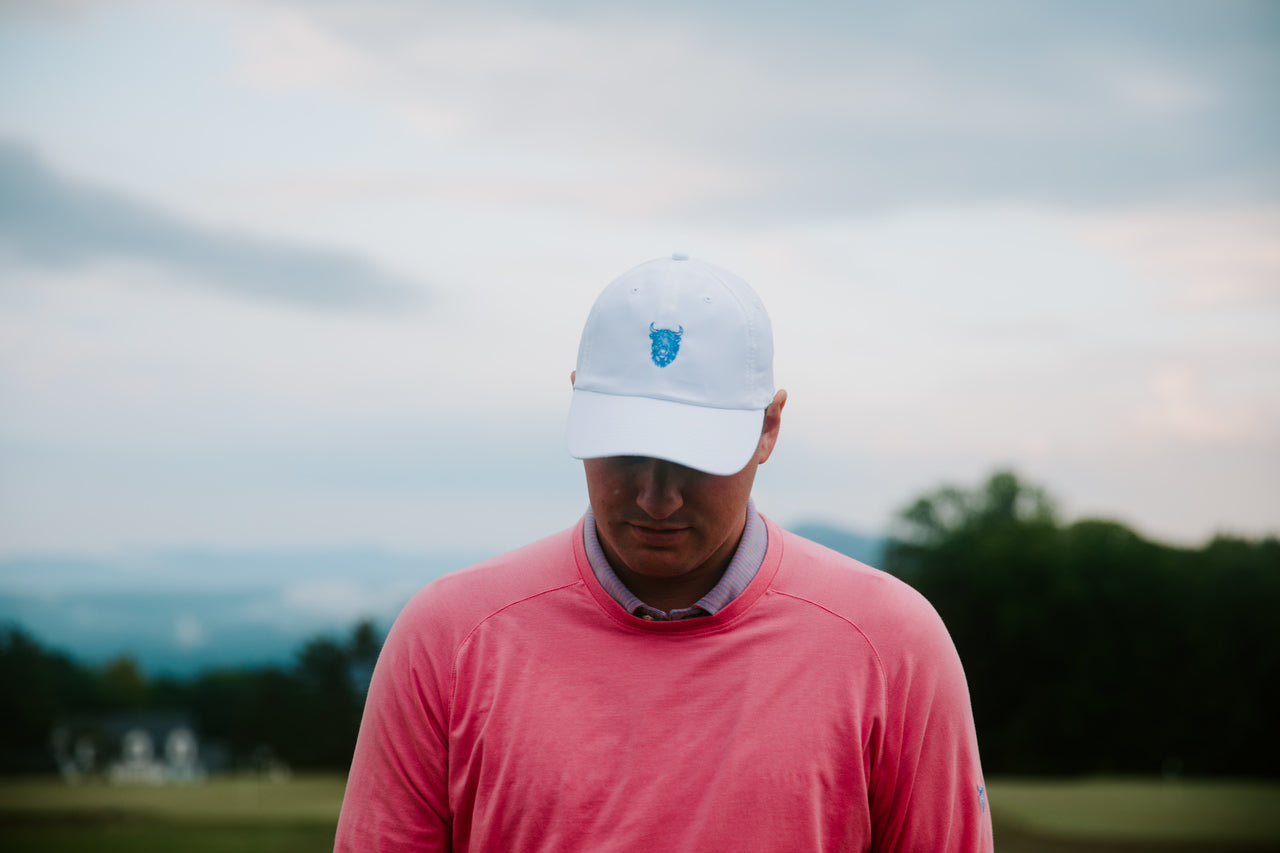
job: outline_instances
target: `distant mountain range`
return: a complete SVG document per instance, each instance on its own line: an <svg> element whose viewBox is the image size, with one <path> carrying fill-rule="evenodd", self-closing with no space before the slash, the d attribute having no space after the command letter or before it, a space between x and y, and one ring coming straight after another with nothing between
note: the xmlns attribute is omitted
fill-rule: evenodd
<svg viewBox="0 0 1280 853"><path fill-rule="evenodd" d="M32 635L40 644L94 665L125 655L131 656L145 673L184 676L210 668L268 664L289 665L303 642L319 635L345 636L357 622L369 618L384 632L411 595L430 580L483 559L487 554L402 555L369 548L318 552L252 552L172 551L100 560L38 557L0 559L0 626L16 626ZM884 541L824 525L806 524L792 528L795 532L871 565L880 565Z"/></svg>
<svg viewBox="0 0 1280 853"><path fill-rule="evenodd" d="M413 592L434 578L474 562L485 555L404 556L381 551L355 549L309 553L177 551L98 560L87 559L21 558L0 561L0 624L18 625L44 645L94 665L127 654L147 673L184 675L212 667L290 663L303 641L321 634L344 635L361 619L372 619L384 632Z"/></svg>

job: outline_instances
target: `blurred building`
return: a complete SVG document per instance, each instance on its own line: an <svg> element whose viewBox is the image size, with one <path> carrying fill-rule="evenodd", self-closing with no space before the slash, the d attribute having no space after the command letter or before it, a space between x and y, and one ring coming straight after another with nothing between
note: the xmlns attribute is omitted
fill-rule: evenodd
<svg viewBox="0 0 1280 853"><path fill-rule="evenodd" d="M113 783L128 784L160 784L200 781L221 762L216 748L202 757L200 741L190 718L185 713L162 711L79 716L62 720L53 729L50 742L55 763L63 778L70 782L101 778Z"/></svg>

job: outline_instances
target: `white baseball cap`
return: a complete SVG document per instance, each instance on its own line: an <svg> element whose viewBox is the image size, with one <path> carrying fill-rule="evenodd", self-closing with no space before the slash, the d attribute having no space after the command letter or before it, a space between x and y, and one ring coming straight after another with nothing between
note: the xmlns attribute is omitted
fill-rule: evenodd
<svg viewBox="0 0 1280 853"><path fill-rule="evenodd" d="M774 395L772 368L773 349L771 324L759 297L744 281L724 269L679 254L641 264L610 283L595 301L581 336L566 439L570 455L582 459L622 455L656 457L712 474L727 475L743 470L756 450L763 424L763 416Z"/></svg>

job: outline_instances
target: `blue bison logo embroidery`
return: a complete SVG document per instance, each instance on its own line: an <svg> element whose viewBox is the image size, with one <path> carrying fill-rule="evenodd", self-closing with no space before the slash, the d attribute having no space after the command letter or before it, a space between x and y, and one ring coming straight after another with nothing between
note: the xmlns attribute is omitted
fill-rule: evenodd
<svg viewBox="0 0 1280 853"><path fill-rule="evenodd" d="M665 367L674 361L678 354L680 342L683 332L682 324L678 330L662 329L655 328L655 323L650 323L651 355L652 361L659 367Z"/></svg>

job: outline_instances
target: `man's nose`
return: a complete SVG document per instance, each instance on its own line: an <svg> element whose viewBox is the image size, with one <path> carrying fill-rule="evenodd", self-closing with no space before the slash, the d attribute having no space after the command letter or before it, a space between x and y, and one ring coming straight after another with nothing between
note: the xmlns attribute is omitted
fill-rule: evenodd
<svg viewBox="0 0 1280 853"><path fill-rule="evenodd" d="M668 518L683 505L682 489L683 481L679 466L663 460L649 459L638 472L637 505L650 517L658 520Z"/></svg>

